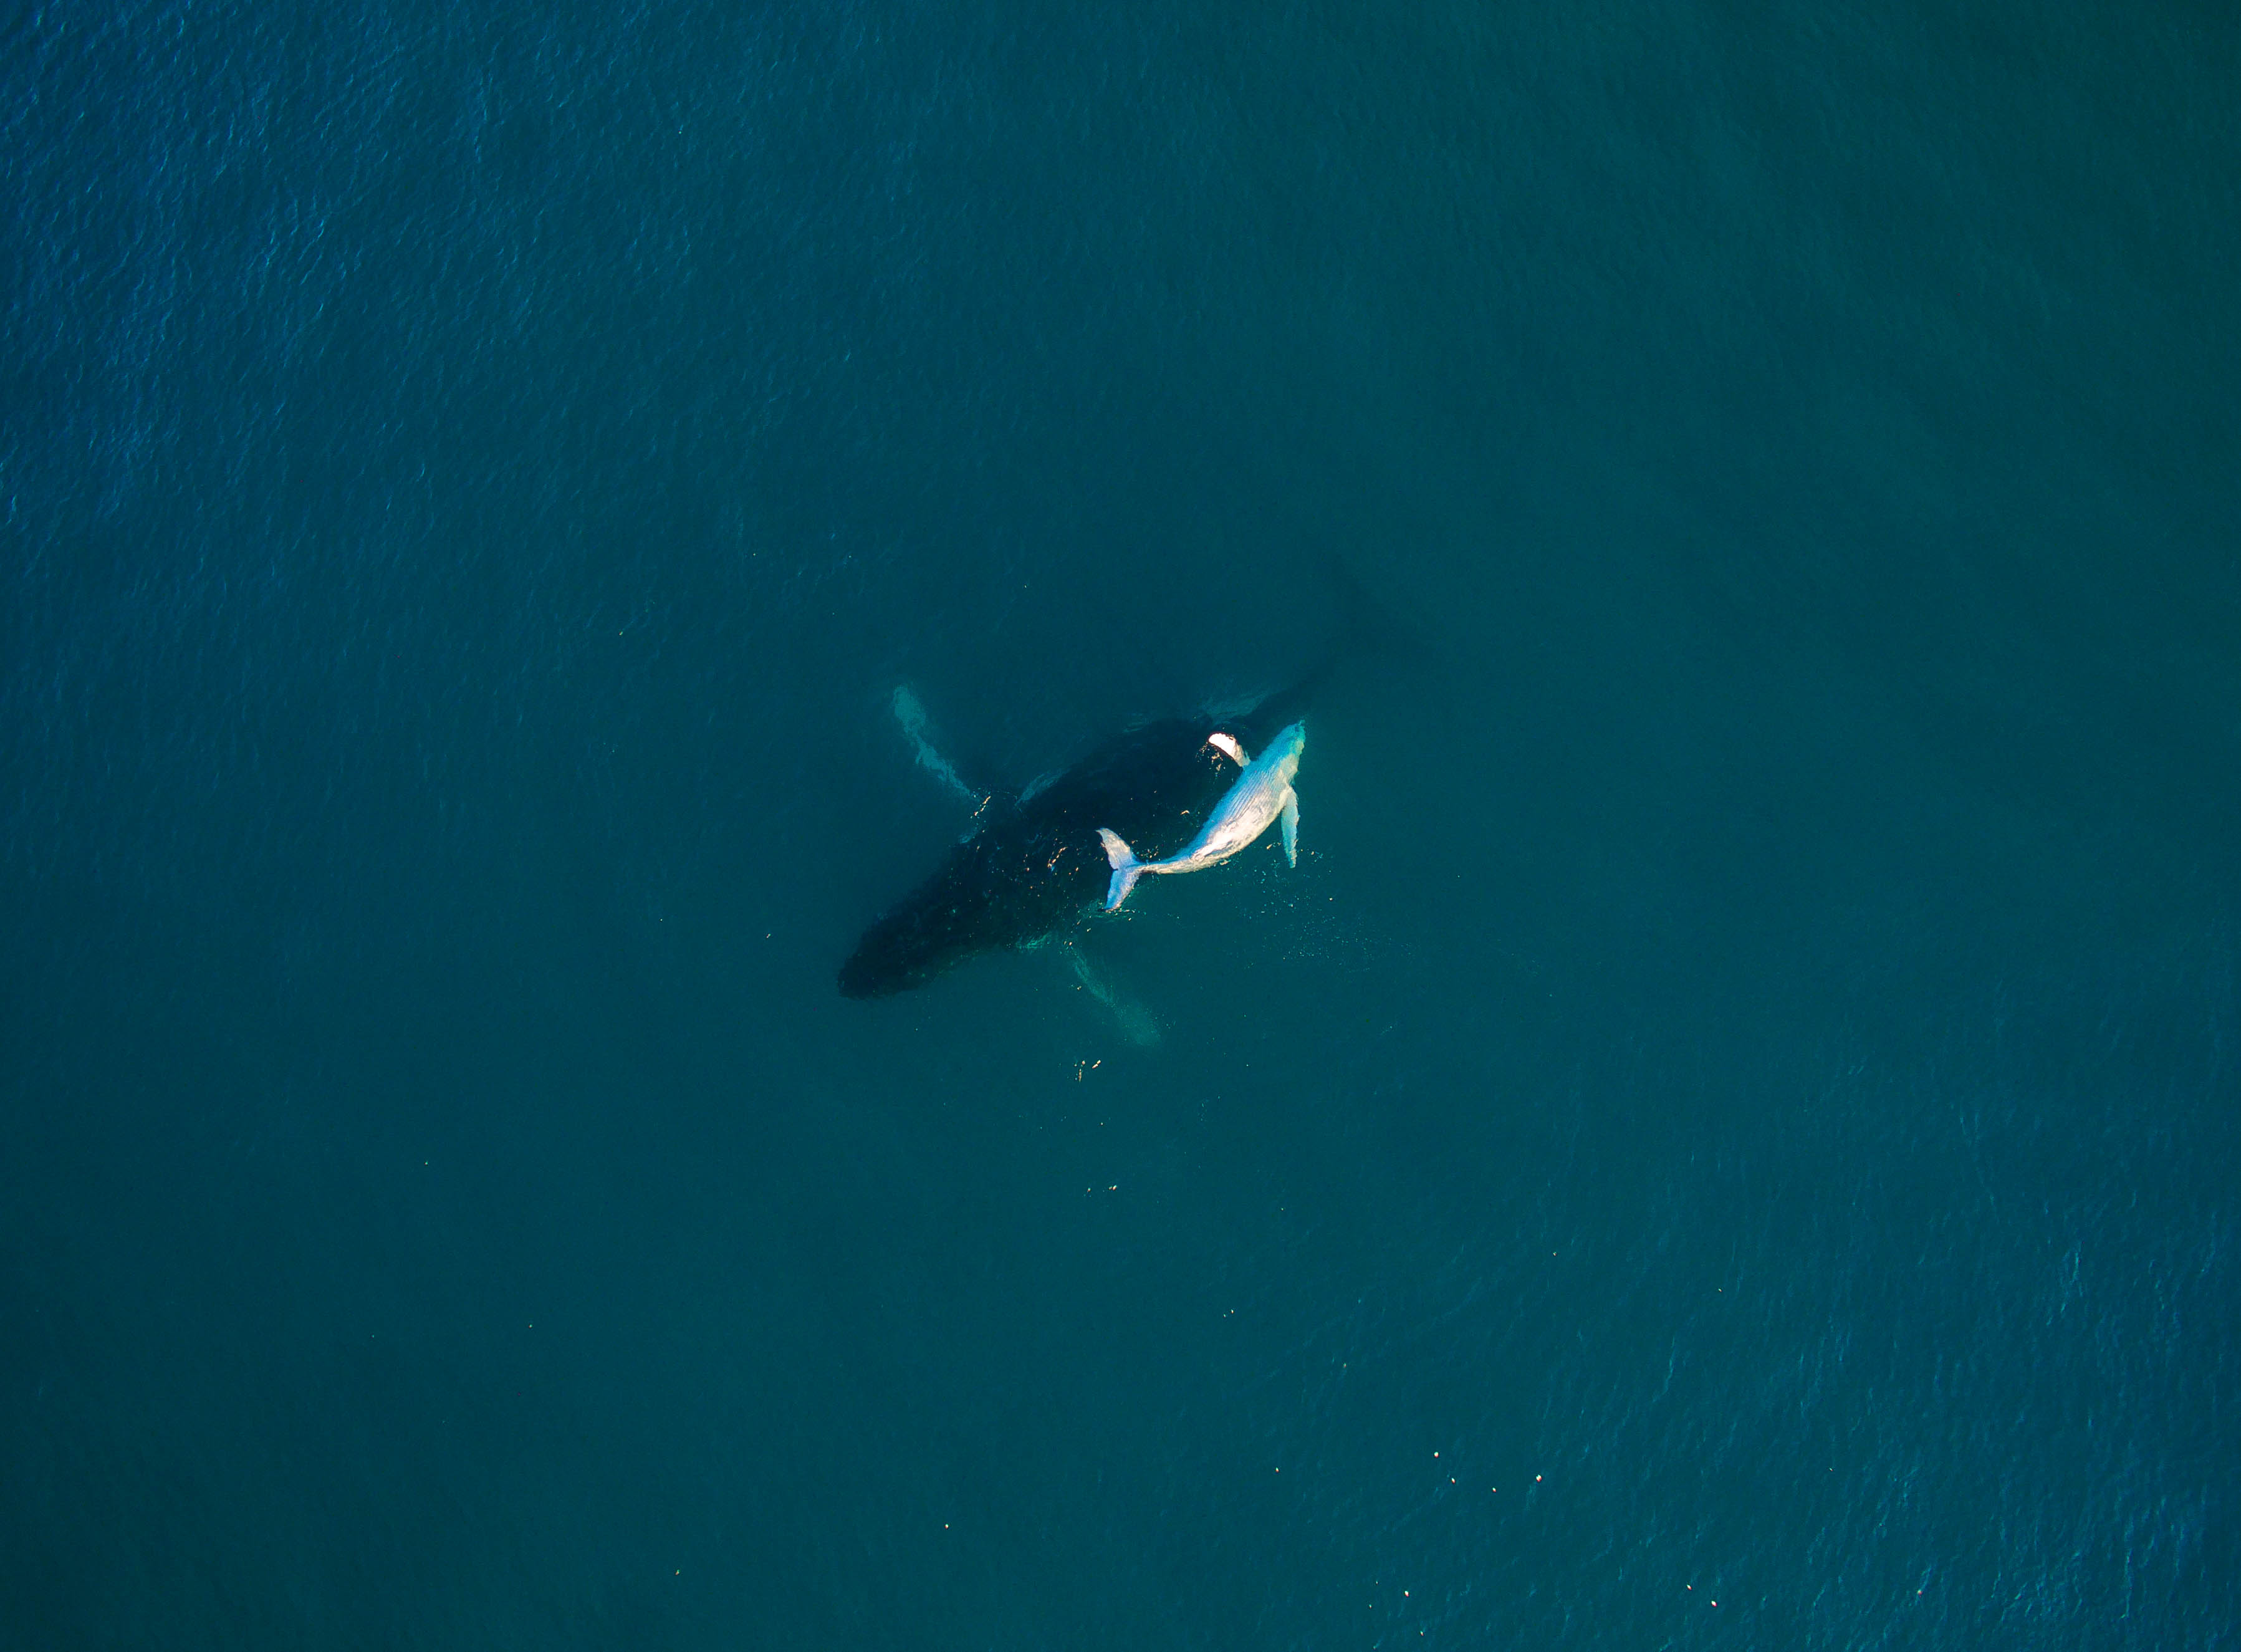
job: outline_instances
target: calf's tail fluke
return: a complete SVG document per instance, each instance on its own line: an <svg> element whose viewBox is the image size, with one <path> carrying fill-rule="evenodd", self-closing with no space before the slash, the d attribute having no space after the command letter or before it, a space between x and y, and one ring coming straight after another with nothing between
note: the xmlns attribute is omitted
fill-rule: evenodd
<svg viewBox="0 0 2241 1652"><path fill-rule="evenodd" d="M1112 873L1105 909L1109 912L1117 909L1123 902L1145 868L1121 838L1108 828L1099 828L1099 836L1106 852Z"/></svg>

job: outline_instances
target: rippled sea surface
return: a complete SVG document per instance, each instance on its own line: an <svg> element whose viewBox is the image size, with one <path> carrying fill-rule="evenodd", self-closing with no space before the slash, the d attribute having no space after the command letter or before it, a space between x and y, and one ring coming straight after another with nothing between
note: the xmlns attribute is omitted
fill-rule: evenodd
<svg viewBox="0 0 2241 1652"><path fill-rule="evenodd" d="M2241 1642L2241 24L2217 6L1608 0L1527 8L59 4L0 30L0 1647L2231 1648ZM875 1003L834 990L855 935L968 827L893 714L907 687L960 773L1017 789L1135 720L1276 689L1354 639L1310 719L1297 870L1268 841L1214 873L1147 881L1123 914Z"/></svg>

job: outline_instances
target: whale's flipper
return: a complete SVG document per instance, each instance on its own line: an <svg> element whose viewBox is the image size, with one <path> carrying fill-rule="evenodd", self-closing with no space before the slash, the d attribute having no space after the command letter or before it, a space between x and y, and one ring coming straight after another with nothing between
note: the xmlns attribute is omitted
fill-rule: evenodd
<svg viewBox="0 0 2241 1652"><path fill-rule="evenodd" d="M1161 1044L1162 1035L1157 1021L1147 1007L1120 993L1107 980L1094 970L1079 946L1069 943L1067 952L1074 973L1091 997L1113 1013L1123 1034L1139 1047L1149 1048Z"/></svg>
<svg viewBox="0 0 2241 1652"><path fill-rule="evenodd" d="M1280 813L1281 837L1288 864L1296 868L1299 806L1295 790L1288 786Z"/></svg>
<svg viewBox="0 0 2241 1652"><path fill-rule="evenodd" d="M916 764L932 772L944 786L965 801L978 807L987 802L989 795L977 791L967 785L949 761L931 743L927 737L928 716L923 706L907 686L898 686L893 693L893 710L902 732L913 745Z"/></svg>
<svg viewBox="0 0 2241 1652"><path fill-rule="evenodd" d="M1108 828L1100 827L1099 835L1113 870L1106 905L1106 911L1117 910L1145 869L1124 840Z"/></svg>
<svg viewBox="0 0 2241 1652"><path fill-rule="evenodd" d="M1235 738L1224 732L1217 732L1208 736L1207 743L1225 753L1242 767L1249 766L1250 759L1244 747Z"/></svg>

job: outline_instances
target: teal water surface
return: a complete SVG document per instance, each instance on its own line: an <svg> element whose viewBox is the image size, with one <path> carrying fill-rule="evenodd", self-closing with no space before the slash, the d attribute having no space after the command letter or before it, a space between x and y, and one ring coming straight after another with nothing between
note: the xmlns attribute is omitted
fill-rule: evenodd
<svg viewBox="0 0 2241 1652"><path fill-rule="evenodd" d="M0 1647L2235 1647L2241 1578L2241 1139L2240 23L2221 9L2149 3L1245 8L476 7L44 6L1 25L0 333ZM969 828L893 713L908 687L962 773L1020 788L1132 723L1276 689L1355 638L1310 716L1296 871L1271 839L1214 872L1145 881L1122 914L881 1001L844 1000L833 976L860 931Z"/></svg>

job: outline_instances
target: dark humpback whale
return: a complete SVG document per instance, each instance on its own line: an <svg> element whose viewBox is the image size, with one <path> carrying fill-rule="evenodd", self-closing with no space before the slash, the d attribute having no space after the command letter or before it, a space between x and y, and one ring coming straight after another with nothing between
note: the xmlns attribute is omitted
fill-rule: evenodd
<svg viewBox="0 0 2241 1652"><path fill-rule="evenodd" d="M1237 763L1211 736L1226 732L1255 751L1298 718L1321 671L1268 699L1241 717L1162 719L1131 729L1105 741L1050 783L1016 800L991 806L990 817L970 838L952 848L931 877L873 923L838 973L840 991L852 999L886 996L924 985L975 953L1031 944L1069 926L1104 906L1111 873L1100 828L1118 833L1147 860L1165 860L1191 844L1240 777Z"/></svg>

